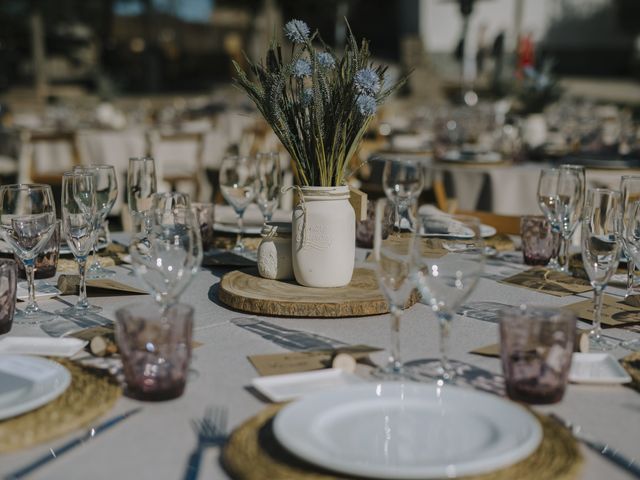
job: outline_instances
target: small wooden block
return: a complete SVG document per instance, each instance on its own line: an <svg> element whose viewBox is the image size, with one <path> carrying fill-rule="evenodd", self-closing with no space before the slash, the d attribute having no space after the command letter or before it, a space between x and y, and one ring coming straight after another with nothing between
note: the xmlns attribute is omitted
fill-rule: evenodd
<svg viewBox="0 0 640 480"><path fill-rule="evenodd" d="M350 189L350 198L349 200L355 212L356 217L356 221L365 221L367 218L367 194L353 187L349 187Z"/></svg>

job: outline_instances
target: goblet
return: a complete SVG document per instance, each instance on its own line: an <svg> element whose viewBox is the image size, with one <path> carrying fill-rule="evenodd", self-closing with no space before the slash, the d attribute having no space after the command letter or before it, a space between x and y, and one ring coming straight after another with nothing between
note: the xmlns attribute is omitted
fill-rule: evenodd
<svg viewBox="0 0 640 480"><path fill-rule="evenodd" d="M624 211L622 223L622 243L626 252L628 264L640 265L640 198L631 197L628 204L624 205ZM635 351L640 350L640 338L636 338L620 343L622 347ZM631 275L631 292L633 292L633 269ZM624 199L624 191L622 195Z"/></svg>
<svg viewBox="0 0 640 480"><path fill-rule="evenodd" d="M127 178L127 199L130 212L135 223L140 225L141 232L146 228L145 223L145 214L151 207L151 198L157 191L157 182L155 162L152 157L135 157L129 159L129 166Z"/></svg>
<svg viewBox="0 0 640 480"><path fill-rule="evenodd" d="M0 232L4 238L24 265L27 279L29 296L26 307L21 311L16 312L15 322L24 324L37 325L53 317L51 313L41 310L35 299L34 270L36 258L48 242L54 231L56 223L55 205L51 188L47 185L35 184L12 184L0 186Z"/></svg>
<svg viewBox="0 0 640 480"><path fill-rule="evenodd" d="M99 224L100 213L97 206L95 189L96 177L92 172L72 171L63 174L62 183L62 196L61 200L62 212L62 229L68 244L78 264L80 279L79 297L77 302L74 306L55 312L64 315L72 316L101 311L101 307L90 304L87 298L86 287L87 270L86 265L89 254L93 248L97 231L96 228Z"/></svg>
<svg viewBox="0 0 640 480"><path fill-rule="evenodd" d="M91 166L74 167L74 171L92 173L95 177L96 201L96 207L98 211L98 215L96 218L97 223L94 227L97 233L106 220L117 198L118 190L116 173L114 167L110 165L95 165ZM114 271L103 268L98 261L96 253L99 239L96 232L95 241L92 250L93 263L87 268L87 278L107 278L115 275Z"/></svg>
<svg viewBox="0 0 640 480"><path fill-rule="evenodd" d="M414 244L413 277L422 302L433 310L438 318L440 334L440 364L437 371L439 384L454 383L456 373L449 360L449 346L451 322L456 311L473 291L484 269L485 257L484 241L480 233L480 223L477 218L457 215L418 215L418 233Z"/></svg>
<svg viewBox="0 0 640 480"><path fill-rule="evenodd" d="M385 235L389 222L388 206L390 202L385 199L381 199L376 202L375 214L374 243L373 253L376 264L375 270L380 290L384 295L389 307L391 315L391 344L389 358L386 366L382 367L376 372L376 376L390 379L403 377L403 366L400 349L400 324L403 311L414 288L410 278L411 266L415 236L415 232L407 232L400 235Z"/></svg>
<svg viewBox="0 0 640 480"><path fill-rule="evenodd" d="M628 237L625 233L633 234L633 225L636 220L633 211L638 201L640 201L640 176L636 175L626 175L621 177L620 188L623 214L622 219L622 230L623 228L622 242L623 248L627 258L627 289L625 297L635 294L634 293L635 268L638 262L634 260L632 253L629 251L634 247L626 242Z"/></svg>
<svg viewBox="0 0 640 480"><path fill-rule="evenodd" d="M412 207L419 197L424 185L424 180L423 165L417 161L406 159L390 159L385 162L383 173L383 187L386 197L390 200L394 207L395 217L395 227L398 232L402 229L401 221L404 216L409 223L409 230L413 230Z"/></svg>
<svg viewBox="0 0 640 480"><path fill-rule="evenodd" d="M238 230L235 245L233 250L237 252L243 252L245 247L242 240L243 220L243 216L246 209L253 200L255 196L257 187L256 183L256 171L253 161L250 157L240 156L232 156L224 159L221 165L219 175L220 186L222 194L225 199L234 209L237 217L237 226Z"/></svg>
<svg viewBox="0 0 640 480"><path fill-rule="evenodd" d="M256 159L258 186L256 197L256 202L263 215L265 223L270 221L279 199L282 182L282 174L280 164L279 156L277 152L269 152L267 153L258 153Z"/></svg>
<svg viewBox="0 0 640 480"><path fill-rule="evenodd" d="M549 263L549 267L568 272L568 240L575 229L583 200L582 185L579 172L571 168L564 169L543 169L540 173L537 192L539 206L551 225L553 232L561 235L564 242L563 248L564 264L561 266L557 258L552 258Z"/></svg>
<svg viewBox="0 0 640 480"><path fill-rule="evenodd" d="M199 230L195 216L190 208L176 207L170 211L164 210L156 210L149 213L150 228L148 233L142 233L135 235L130 246L130 251L136 274L142 281L163 310L177 302L180 296L198 270L202 260L202 247Z"/></svg>
<svg viewBox="0 0 640 480"><path fill-rule="evenodd" d="M594 319L593 328L589 334L591 350L605 351L614 348L617 344L601 336L601 319L603 295L607 284L617 267L619 258L620 246L620 227L622 211L620 192L604 189L594 189L588 191L584 218L582 225L582 256L584 268L594 289Z"/></svg>

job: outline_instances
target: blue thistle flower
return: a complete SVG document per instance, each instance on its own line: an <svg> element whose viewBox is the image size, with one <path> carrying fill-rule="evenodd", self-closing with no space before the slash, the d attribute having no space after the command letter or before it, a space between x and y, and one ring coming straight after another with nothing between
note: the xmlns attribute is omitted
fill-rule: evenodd
<svg viewBox="0 0 640 480"><path fill-rule="evenodd" d="M309 38L310 30L308 26L304 21L294 19L291 20L285 25L284 30L286 37L292 42L298 44L303 43Z"/></svg>
<svg viewBox="0 0 640 480"><path fill-rule="evenodd" d="M313 91L311 88L307 88L303 90L301 97L301 101L302 105L306 107L310 106L313 100Z"/></svg>
<svg viewBox="0 0 640 480"><path fill-rule="evenodd" d="M356 103L358 108L360 112L363 116L370 116L375 114L377 110L377 104L375 98L369 95L361 94L356 99Z"/></svg>
<svg viewBox="0 0 640 480"><path fill-rule="evenodd" d="M317 54L317 60L319 64L323 67L328 69L332 69L334 68L336 63L334 58L330 53L326 52L321 52Z"/></svg>
<svg viewBox="0 0 640 480"><path fill-rule="evenodd" d="M300 78L307 76L311 76L312 72L311 66L309 62L303 59L299 59L293 66L293 75Z"/></svg>
<svg viewBox="0 0 640 480"><path fill-rule="evenodd" d="M375 95L380 91L381 87L380 83L380 79L377 73L373 69L369 68L365 68L360 70L356 72L354 79L355 85L358 92L368 95Z"/></svg>

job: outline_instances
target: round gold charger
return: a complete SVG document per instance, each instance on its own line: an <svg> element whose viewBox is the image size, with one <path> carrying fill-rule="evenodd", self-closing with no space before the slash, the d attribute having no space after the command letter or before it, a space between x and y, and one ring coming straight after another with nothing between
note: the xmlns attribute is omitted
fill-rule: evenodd
<svg viewBox="0 0 640 480"><path fill-rule="evenodd" d="M272 420L283 405L271 405L244 423L233 432L222 453L223 465L232 478L243 480L283 479L322 480L348 479L353 478L330 472L309 464L287 452L277 441L272 430ZM582 463L582 458L575 440L567 430L545 417L537 416L543 428L543 440L537 450L529 457L507 468L483 475L464 478L476 480L537 480L543 478L558 480L568 480L576 478Z"/></svg>
<svg viewBox="0 0 640 480"><path fill-rule="evenodd" d="M68 360L55 359L62 365L68 369L72 378L71 383L65 392L53 401L37 409L19 416L0 421L0 453L21 449L59 437L81 427L87 426L91 421L100 416L110 409L121 394L121 389L112 376L105 372L99 370L89 369Z"/></svg>

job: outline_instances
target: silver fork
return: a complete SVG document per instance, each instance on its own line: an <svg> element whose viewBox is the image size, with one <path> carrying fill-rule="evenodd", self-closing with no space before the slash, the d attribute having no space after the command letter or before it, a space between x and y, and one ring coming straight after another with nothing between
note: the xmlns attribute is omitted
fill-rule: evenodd
<svg viewBox="0 0 640 480"><path fill-rule="evenodd" d="M207 447L220 446L227 440L227 432L226 428L227 420L227 409L224 407L208 407L203 418L199 420L192 420L192 425L197 435L198 442L196 447L189 457L184 479L187 480L196 480L198 476L203 452Z"/></svg>

